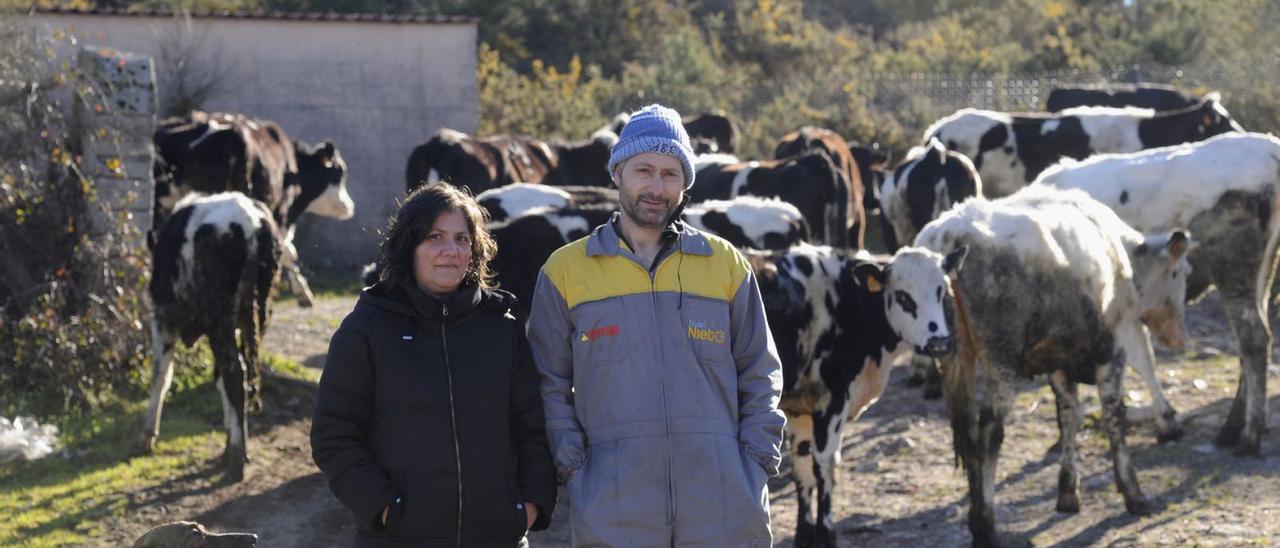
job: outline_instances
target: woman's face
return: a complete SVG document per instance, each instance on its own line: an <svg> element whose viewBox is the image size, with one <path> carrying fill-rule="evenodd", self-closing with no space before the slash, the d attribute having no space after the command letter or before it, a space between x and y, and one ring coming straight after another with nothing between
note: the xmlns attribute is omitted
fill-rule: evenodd
<svg viewBox="0 0 1280 548"><path fill-rule="evenodd" d="M465 217L457 211L446 211L439 215L427 236L414 250L414 269L415 279L419 287L429 294L438 295L448 294L456 289L466 276L471 256L472 239Z"/></svg>

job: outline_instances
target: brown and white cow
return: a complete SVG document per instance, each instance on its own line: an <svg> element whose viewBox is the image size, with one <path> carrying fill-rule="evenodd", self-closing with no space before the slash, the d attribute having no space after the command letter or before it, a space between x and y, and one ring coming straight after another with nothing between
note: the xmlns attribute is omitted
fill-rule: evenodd
<svg viewBox="0 0 1280 548"><path fill-rule="evenodd" d="M808 151L820 150L826 153L837 166L844 185L848 190L848 208L846 212L846 221L849 230L848 241L849 245L860 249L865 248L865 235L867 227L867 217L864 205L864 180L862 176L864 170L854 157L850 146L840 135L828 129L810 126L806 126L783 137L775 150L774 158L782 159L800 155Z"/></svg>
<svg viewBox="0 0 1280 548"><path fill-rule="evenodd" d="M603 129L585 140L563 143L545 141L521 136L503 135L477 137L443 127L435 135L412 151L406 166L406 192L411 191L424 184L442 181L467 188L476 194L518 182L535 183L562 186L590 186L607 187L612 184L606 169L610 151L618 136Z"/></svg>

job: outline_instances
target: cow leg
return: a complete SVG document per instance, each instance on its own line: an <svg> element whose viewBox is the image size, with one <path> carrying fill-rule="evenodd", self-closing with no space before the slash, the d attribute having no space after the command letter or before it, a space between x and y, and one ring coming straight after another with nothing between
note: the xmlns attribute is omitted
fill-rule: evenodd
<svg viewBox="0 0 1280 548"><path fill-rule="evenodd" d="M1055 395L1061 450L1057 505L1056 510L1060 512L1078 513L1080 506L1078 490L1078 478L1075 466L1077 444L1076 435L1079 426L1078 413L1077 385L1062 371L1056 371L1050 375L1050 383Z"/></svg>
<svg viewBox="0 0 1280 548"><path fill-rule="evenodd" d="M301 273L297 251L291 240L293 231L290 227L287 240L281 248L281 267L290 288L298 302L299 306L308 308L313 306L314 296L305 277Z"/></svg>
<svg viewBox="0 0 1280 548"><path fill-rule="evenodd" d="M1102 401L1104 424L1104 428L1109 439L1115 479L1118 489L1123 495L1127 512L1136 515L1150 515L1152 511L1150 504L1140 490L1133 465L1126 444L1125 435L1126 419L1122 385L1126 351L1118 349L1112 360L1099 366L1097 370L1097 388Z"/></svg>
<svg viewBox="0 0 1280 548"><path fill-rule="evenodd" d="M847 405L841 405L835 409L830 408L814 417L815 445L814 465L817 476L817 514L814 546L835 548L837 544L832 515L832 502L834 490L838 480L842 443L842 428L847 412Z"/></svg>
<svg viewBox="0 0 1280 548"><path fill-rule="evenodd" d="M1266 427L1266 369L1270 359L1270 349L1272 338L1269 325L1261 310L1252 302L1243 302L1239 299L1226 300L1227 316L1238 341L1242 374L1236 397L1227 420L1215 441L1220 446L1236 445L1239 454L1256 455L1260 452L1261 439Z"/></svg>
<svg viewBox="0 0 1280 548"><path fill-rule="evenodd" d="M223 407L224 423L227 433L227 446L224 455L228 478L236 482L243 480L244 466L248 461L246 441L247 431L246 396L246 370L241 356L235 344L234 329L229 326L210 334L210 346L214 355L215 367L215 384L221 396Z"/></svg>
<svg viewBox="0 0 1280 548"><path fill-rule="evenodd" d="M792 472L797 494L797 522L794 543L797 547L805 547L814 545L816 527L813 511L814 496L818 483L814 458L814 421L812 415L788 416L786 427L792 439Z"/></svg>
<svg viewBox="0 0 1280 548"><path fill-rule="evenodd" d="M928 400L938 399L942 397L942 379L939 367L935 359L917 354L912 357L912 373L908 380L908 386L917 386L924 385L924 398Z"/></svg>
<svg viewBox="0 0 1280 548"><path fill-rule="evenodd" d="M1179 439L1184 432L1178 422L1176 412L1164 396L1162 388L1155 374L1154 355L1147 329L1139 324L1126 322L1119 327L1117 331L1119 342L1130 362L1142 378L1151 395L1159 424L1158 441L1162 443Z"/></svg>
<svg viewBox="0 0 1280 548"><path fill-rule="evenodd" d="M974 386L969 386L969 391L952 388L947 391L954 445L964 467L969 488L969 503L968 526L972 536L974 546L999 546L999 540L995 526L994 505L995 470L999 450L1003 440L1003 416L996 407L987 402L974 401L983 396L973 393Z"/></svg>
<svg viewBox="0 0 1280 548"><path fill-rule="evenodd" d="M136 450L140 454L150 454L158 437L164 399L171 385L173 376L173 364L172 355L176 338L153 317L151 325L153 349L153 363L149 406L143 418L143 424Z"/></svg>

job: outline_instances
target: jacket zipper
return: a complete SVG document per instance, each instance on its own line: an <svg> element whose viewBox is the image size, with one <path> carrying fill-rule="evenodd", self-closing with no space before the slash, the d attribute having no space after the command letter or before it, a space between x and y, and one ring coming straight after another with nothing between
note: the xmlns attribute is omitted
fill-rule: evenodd
<svg viewBox="0 0 1280 548"><path fill-rule="evenodd" d="M444 354L449 395L450 415L457 471L458 508L456 542L455 546L461 548L463 507L463 490L460 448L460 441L458 436L451 367L448 350L445 325L448 315L448 309L447 304L442 304L441 339Z"/></svg>
<svg viewBox="0 0 1280 548"><path fill-rule="evenodd" d="M665 386L665 375L662 367L659 367L659 376L660 392L662 397L664 413L664 430L667 449L666 453L668 477L668 504L667 525L674 524L676 511L676 497L673 478L674 472L672 461L672 455L673 451L671 437L670 412ZM654 270L645 270L650 279L650 291L654 325L658 327L658 306L656 298L656 290L655 281L657 272L670 256L670 255L660 262ZM665 364L666 358L662 356L662 345L659 340L657 346L660 356L659 364Z"/></svg>

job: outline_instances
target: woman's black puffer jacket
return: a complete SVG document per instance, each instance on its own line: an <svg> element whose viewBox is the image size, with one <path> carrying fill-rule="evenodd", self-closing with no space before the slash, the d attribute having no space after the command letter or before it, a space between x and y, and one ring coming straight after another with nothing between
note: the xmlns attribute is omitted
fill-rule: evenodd
<svg viewBox="0 0 1280 548"><path fill-rule="evenodd" d="M337 498L354 514L358 531L355 546L513 547L525 533L525 500L535 503L541 512L532 530L546 529L556 502L555 472L547 445L538 378L520 323L510 314L516 298L507 292L464 285L446 299L431 298L415 287L382 283L367 289L332 338L315 405L311 435L313 457ZM390 504L386 527L380 524L381 509Z"/></svg>

